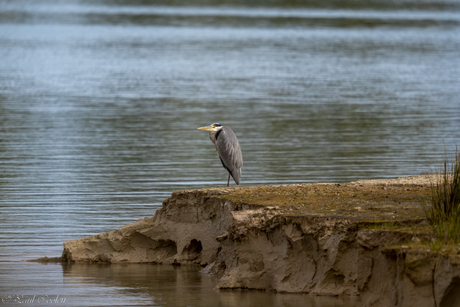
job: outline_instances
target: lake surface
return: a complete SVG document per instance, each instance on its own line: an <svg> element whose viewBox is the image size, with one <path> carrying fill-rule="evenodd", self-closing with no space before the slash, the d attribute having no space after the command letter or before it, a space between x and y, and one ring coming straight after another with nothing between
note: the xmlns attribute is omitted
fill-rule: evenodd
<svg viewBox="0 0 460 307"><path fill-rule="evenodd" d="M305 182L342 182L430 173L443 156L445 143L448 154L455 150L454 140L460 141L460 3L448 0L402 1L313 1L308 5L295 1L174 1L85 1L0 1L0 296L5 299L4 305L15 305L26 300L66 299L58 303L75 306L253 306L261 302L266 306L357 306L355 300L257 292L212 290L216 281L193 268L140 265L72 265L28 263L22 260L62 254L62 242L115 229L145 216L153 216L163 200L176 190L226 185L227 176L206 133L195 128L217 122L232 127L239 139L244 157L242 185L285 184Z"/></svg>

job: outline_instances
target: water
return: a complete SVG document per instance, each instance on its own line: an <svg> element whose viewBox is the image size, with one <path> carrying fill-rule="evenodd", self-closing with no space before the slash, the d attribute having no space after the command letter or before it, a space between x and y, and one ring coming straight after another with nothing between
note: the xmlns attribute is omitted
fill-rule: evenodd
<svg viewBox="0 0 460 307"><path fill-rule="evenodd" d="M217 122L231 126L239 138L244 156L242 185L283 184L306 182L342 182L428 173L443 156L443 139L450 154L455 148L453 139L460 141L460 6L457 1L440 0L412 1L313 1L308 6L298 2L189 1L183 2L101 1L0 1L0 296L22 295L24 299L41 296L66 298L65 305L82 306L127 305L182 306L250 306L262 301L267 306L356 306L354 300L256 292L230 292L213 290L216 281L199 273L198 269L143 265L94 266L28 263L21 260L61 255L63 241L112 230L145 216L152 216L163 200L176 190L225 185L227 176L206 133L195 128ZM19 304L10 300L7 305Z"/></svg>

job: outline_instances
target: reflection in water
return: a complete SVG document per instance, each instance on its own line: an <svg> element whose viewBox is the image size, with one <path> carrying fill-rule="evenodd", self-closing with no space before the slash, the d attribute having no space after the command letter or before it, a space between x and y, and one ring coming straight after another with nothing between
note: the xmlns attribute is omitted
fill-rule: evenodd
<svg viewBox="0 0 460 307"><path fill-rule="evenodd" d="M460 139L459 1L310 1L308 6L297 1L251 1L251 5L237 1L189 1L152 5L147 1L98 1L94 3L27 1L0 1L0 176L0 290L8 294L46 294L49 288L73 298L75 306L96 305L92 300L99 297L98 305L173 304L177 298L166 300L163 294L179 291L191 300L213 299L223 306L256 301L279 302L272 306L289 306L291 301L304 300L310 305L341 306L337 299L327 303L305 296L278 295L267 293L213 291L213 281L188 268L168 268L160 266L64 266L64 279L59 265L24 264L16 260L60 255L63 241L108 231L154 213L174 190L221 185L226 180L213 146L196 128L214 122L230 125L237 135L244 155L242 185L283 184L302 182L339 182L427 173L443 152L443 138L450 153L453 149L451 138ZM174 283L164 287L168 278L174 278Z"/></svg>
<svg viewBox="0 0 460 307"><path fill-rule="evenodd" d="M109 292L122 292L116 294L125 297L136 297L141 301L157 306L221 306L249 306L316 306L320 307L333 306L354 306L359 302L358 298L347 297L343 298L318 297L300 294L282 294L273 292L240 290L236 291L222 290L213 290L215 283L213 279L200 273L200 267L190 266L173 266L134 264L118 264L106 265L64 264L63 269L66 283L77 284L81 281L93 283L97 286L104 285ZM100 297L93 303L100 304L111 295L106 292L105 297ZM78 296L78 300L94 300L92 296L84 297Z"/></svg>

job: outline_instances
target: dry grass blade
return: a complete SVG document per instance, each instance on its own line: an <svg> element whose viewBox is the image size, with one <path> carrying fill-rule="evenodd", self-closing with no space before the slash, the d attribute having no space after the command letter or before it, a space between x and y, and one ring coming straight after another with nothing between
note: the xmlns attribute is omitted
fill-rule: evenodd
<svg viewBox="0 0 460 307"><path fill-rule="evenodd" d="M447 152L441 168L437 170L434 179L431 183L431 203L424 209L427 217L433 228L437 238L447 244L460 242L460 154L457 146L454 159L448 160Z"/></svg>

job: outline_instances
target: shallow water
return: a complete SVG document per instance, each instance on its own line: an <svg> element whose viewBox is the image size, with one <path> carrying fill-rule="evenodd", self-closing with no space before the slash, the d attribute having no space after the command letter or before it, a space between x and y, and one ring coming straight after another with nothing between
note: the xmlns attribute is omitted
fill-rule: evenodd
<svg viewBox="0 0 460 307"><path fill-rule="evenodd" d="M353 306L353 302L330 299L252 292L225 292L212 290L215 281L190 268L172 268L160 266L73 266L19 262L26 259L61 255L63 241L112 230L145 216L152 216L163 200L176 190L225 185L227 176L206 133L195 128L215 122L231 126L239 138L244 156L242 185L283 184L302 182L342 182L428 173L443 156L443 139L450 154L454 150L453 139L460 140L460 7L456 1L375 1L348 1L312 2L309 7L293 2L226 2L222 5L212 1L151 5L145 2L0 1L0 295L60 295L69 298L65 303L77 306L124 305L186 306L178 297L190 297L191 306L203 306L212 298L214 306L241 306L250 301L269 300L275 306L289 306L300 300L307 306Z"/></svg>
<svg viewBox="0 0 460 307"><path fill-rule="evenodd" d="M13 284L2 287L4 292L16 294L3 296L4 304L13 304L32 302L38 305L48 301L51 305L76 306L196 306L202 307L211 306L270 306L317 306L321 307L340 306L356 306L358 298L315 297L304 294L292 294L245 290L233 291L214 290L215 280L199 272L199 268L193 267L134 264L88 265L82 264L45 264L19 263L14 266L17 274L8 275ZM44 279L46 284L40 284ZM19 291L18 284L22 285Z"/></svg>

